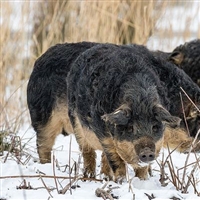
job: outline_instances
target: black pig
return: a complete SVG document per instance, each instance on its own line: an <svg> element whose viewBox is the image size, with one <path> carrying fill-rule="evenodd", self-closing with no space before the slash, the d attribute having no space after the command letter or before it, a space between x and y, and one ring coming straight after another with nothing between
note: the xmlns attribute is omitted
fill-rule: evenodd
<svg viewBox="0 0 200 200"><path fill-rule="evenodd" d="M104 44L93 47L81 54L73 64L67 78L68 84L68 100L69 116L75 131L75 135L78 143L83 154L85 171L85 175L93 176L95 173L95 150L99 149L103 151L103 161L102 172L111 179L117 180L125 176L125 163L131 164L134 169L137 176L142 179L146 179L149 169L148 165L142 166L145 163L149 163L155 159L158 155L162 146L163 140L163 135L166 124L171 127L176 127L181 120L177 117L173 116L168 112L169 106L167 99L167 94L154 70L154 66L149 63L147 58L153 59L152 55L142 46L133 45L131 46L118 46L110 44ZM140 52L145 53L144 57Z"/></svg>
<svg viewBox="0 0 200 200"><path fill-rule="evenodd" d="M56 136L61 133L66 134L74 132L68 117L67 96L67 91L66 78L72 64L77 57L82 52L95 45L94 43L81 42L83 43L72 43L58 44L50 48L41 56L36 60L30 79L28 83L27 92L27 101L33 127L37 134L37 148L41 163L51 162L51 153L52 147L55 141Z"/></svg>
<svg viewBox="0 0 200 200"><path fill-rule="evenodd" d="M102 160L103 166L101 171L111 178L117 179L125 174L124 167L124 161L128 162L128 157L123 159L127 155L138 156L134 162L135 166L136 176L143 178L147 177L148 167L138 168L138 159L144 163L155 159L157 156L162 145L163 132L162 127L164 130L164 146L168 145L175 148L181 143L182 144L178 150L183 152L191 146L192 141L184 130L168 126L164 129L167 119L162 122L160 126L156 126L150 131L149 124L153 120L158 120L160 116L156 116L148 121L146 116L151 116L160 109L167 115L171 117L170 113L183 119L183 114L179 94L181 85L195 102L199 94L199 89L184 72L172 64L167 62L162 58L155 56L144 47L135 45L122 46L84 42L81 43L71 43L59 44L46 51L36 62L28 84L27 95L28 105L31 117L32 124L37 134L37 147L41 163L51 162L51 152L56 136L60 133L66 134L74 132L83 154L85 171L83 176L95 176L95 159L96 155L94 149L99 149L103 150ZM140 99L139 94L143 97L147 89L149 97L156 98L150 102L155 100L155 104L159 102L162 107L157 110L152 108L154 112L151 109L151 104L146 104L146 97L140 107L137 108L143 113L147 112L143 123L149 127L144 132L151 135L151 133L155 132L159 135L154 137L161 142L140 140L141 132L133 139L143 145L134 145L136 154L132 155L134 153L132 148L123 154L124 145L128 145L127 148L134 144L114 139L113 136L107 133L104 142L113 147L113 143L118 146L118 152L121 148L122 159L118 154L119 159L117 163L122 166L121 171L118 176L113 176L113 170L107 161L116 155L115 147L109 156L104 151L101 142L94 131L94 127L91 127L91 120L100 120L98 127L109 126L112 133L115 132L116 125L112 121L117 119L110 117L109 112L113 112L122 120L118 123L126 123L126 112L128 118L133 119L128 110L132 111L132 104L128 105L131 109L126 104L120 105L122 100L118 101L119 93L122 95L122 88L127 88L123 84L131 78L132 74L135 79L133 82L136 88L142 89L141 92L137 91L132 97ZM88 95L97 94L99 95L89 97L94 101L90 109L83 104L77 103L79 92L82 93L83 102L87 102ZM128 130L122 128L126 125L121 125L116 127L121 129L125 136L125 132L133 133L133 129L132 125ZM94 119L90 116L96 108L100 109L102 116L97 116L93 113ZM66 80L70 69L70 81L68 93ZM91 49L88 53L84 52L96 45L100 45L97 49ZM109 64L106 69L111 65L111 67L107 72L105 69L105 64ZM88 73L85 72L87 64L90 64ZM76 106L81 114L85 120L80 118ZM93 58L87 57L91 55L93 50L95 50ZM151 143L150 147L145 148L146 143ZM138 120L142 123L142 118L138 116ZM69 108L67 101L70 96ZM187 99L184 96L184 102L187 103ZM104 98L103 102L97 99ZM174 126L169 119L168 123ZM195 125L192 119L191 124ZM84 76L80 78L82 72ZM106 92L106 97L102 95ZM103 45L107 50L104 51ZM70 115L71 125L68 114ZM143 65L145 69L141 69ZM95 108L94 103L97 103ZM78 84L78 91L76 86ZM94 93L87 93L91 91Z"/></svg>
<svg viewBox="0 0 200 200"><path fill-rule="evenodd" d="M189 42L184 43L184 44L179 46L175 48L169 57L169 61L170 60L173 62L186 72L199 87L200 87L200 39L196 39Z"/></svg>

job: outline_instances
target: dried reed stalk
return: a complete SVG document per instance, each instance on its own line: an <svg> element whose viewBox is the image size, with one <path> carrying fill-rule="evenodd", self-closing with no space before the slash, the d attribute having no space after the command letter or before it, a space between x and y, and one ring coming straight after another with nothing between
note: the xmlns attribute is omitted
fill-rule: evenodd
<svg viewBox="0 0 200 200"><path fill-rule="evenodd" d="M2 7L1 11L2 21L0 25L1 32L0 43L0 110L0 130L8 130L15 133L23 123L29 121L26 102L26 86L36 58L46 51L51 46L57 43L68 42L76 42L85 40L89 41L104 42L110 42L118 44L136 43L141 44L145 44L151 35L161 31L157 29L157 23L167 9L171 6L176 5L179 0L172 1L165 1L153 0L149 1L143 0L139 1L135 0L99 1L96 0L92 1L82 0L84 1L47 1L43 0L35 2L28 0L21 3L6 1L2 1L0 5ZM164 38L170 33L165 30L158 38ZM172 37L174 32L170 29Z"/></svg>

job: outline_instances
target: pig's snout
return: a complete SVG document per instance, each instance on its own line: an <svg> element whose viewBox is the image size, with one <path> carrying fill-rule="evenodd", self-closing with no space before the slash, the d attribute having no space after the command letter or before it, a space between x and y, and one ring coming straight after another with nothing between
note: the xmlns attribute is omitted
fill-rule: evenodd
<svg viewBox="0 0 200 200"><path fill-rule="evenodd" d="M147 163L153 161L155 158L155 153L152 151L151 150L149 147L146 147L140 151L139 156L140 161Z"/></svg>

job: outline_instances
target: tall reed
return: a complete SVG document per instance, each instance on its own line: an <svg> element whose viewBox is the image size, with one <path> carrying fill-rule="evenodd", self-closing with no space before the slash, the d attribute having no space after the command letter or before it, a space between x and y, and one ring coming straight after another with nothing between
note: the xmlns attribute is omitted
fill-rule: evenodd
<svg viewBox="0 0 200 200"><path fill-rule="evenodd" d="M160 47L162 47L163 41L176 34L173 30L168 27L168 30L159 28L159 23L162 18L164 13L178 4L183 10L187 8L186 4L182 3L178 0L170 1L166 1L152 0L148 1L144 0L119 0L103 1L93 0L73 1L69 0L63 1L34 1L29 0L20 2L0 1L1 11L1 19L0 28L1 32L0 43L0 105L0 131L5 130L16 132L21 124L25 122L30 122L26 102L26 86L34 64L35 60L51 46L57 43L68 42L88 41L103 42L109 42L119 44L137 43L146 45L150 37L155 36L160 39ZM188 29L184 31L185 39L192 36ZM191 19L188 19L188 23L192 21L198 13L196 10L196 15L192 15ZM198 28L198 36L200 36L200 32ZM152 45L156 42L153 40ZM172 20L174 16L170 16Z"/></svg>

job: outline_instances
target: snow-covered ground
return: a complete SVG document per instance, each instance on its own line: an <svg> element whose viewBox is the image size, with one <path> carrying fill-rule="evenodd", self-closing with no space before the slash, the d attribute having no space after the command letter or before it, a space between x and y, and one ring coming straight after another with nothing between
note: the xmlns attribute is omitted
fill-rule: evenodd
<svg viewBox="0 0 200 200"><path fill-rule="evenodd" d="M64 179L67 177L74 177L75 175L74 167L76 162L76 174L81 177L82 173L83 165L78 145L73 135L67 136L65 137L61 135L58 136L52 152L54 162L47 164L40 164L38 161L38 156L36 150L36 135L34 131L31 127L23 127L17 135L20 139L22 151L22 156L18 164L17 153L13 154L9 154L5 151L0 161L0 199L20 200L39 199L103 199L95 196L95 189L104 187L106 181L101 182L92 180L93 181L86 181L71 179L71 185L64 195L58 193L70 184L69 179ZM169 155L168 150L164 149L160 152L160 157L152 164L153 176L146 180L140 180L134 176L133 170L128 165L128 175L127 180L120 184L111 181L107 183L105 190L110 189L113 196L120 199L137 200L149 199L151 195L155 200L162 199L200 199L194 192L194 187L190 184L187 193L182 193L181 191L177 191L174 185L170 181L171 177L168 165L164 168L169 179L165 181L168 184L165 186L161 186L160 180L160 168L158 164L163 160L165 160L167 155ZM173 152L171 156L173 167L178 174L180 181L180 186L183 179L184 166L188 156L188 154L181 154L177 152ZM187 164L188 166L185 175L185 183L187 181L192 169L194 168L194 164L189 165L191 163L195 163L200 154L190 154ZM194 174L196 188L200 193L200 174L199 165ZM97 174L99 174L100 168L100 156L101 152L97 150ZM97 175L97 179L102 179L101 175ZM40 178L39 175L47 176L47 178L44 177Z"/></svg>

